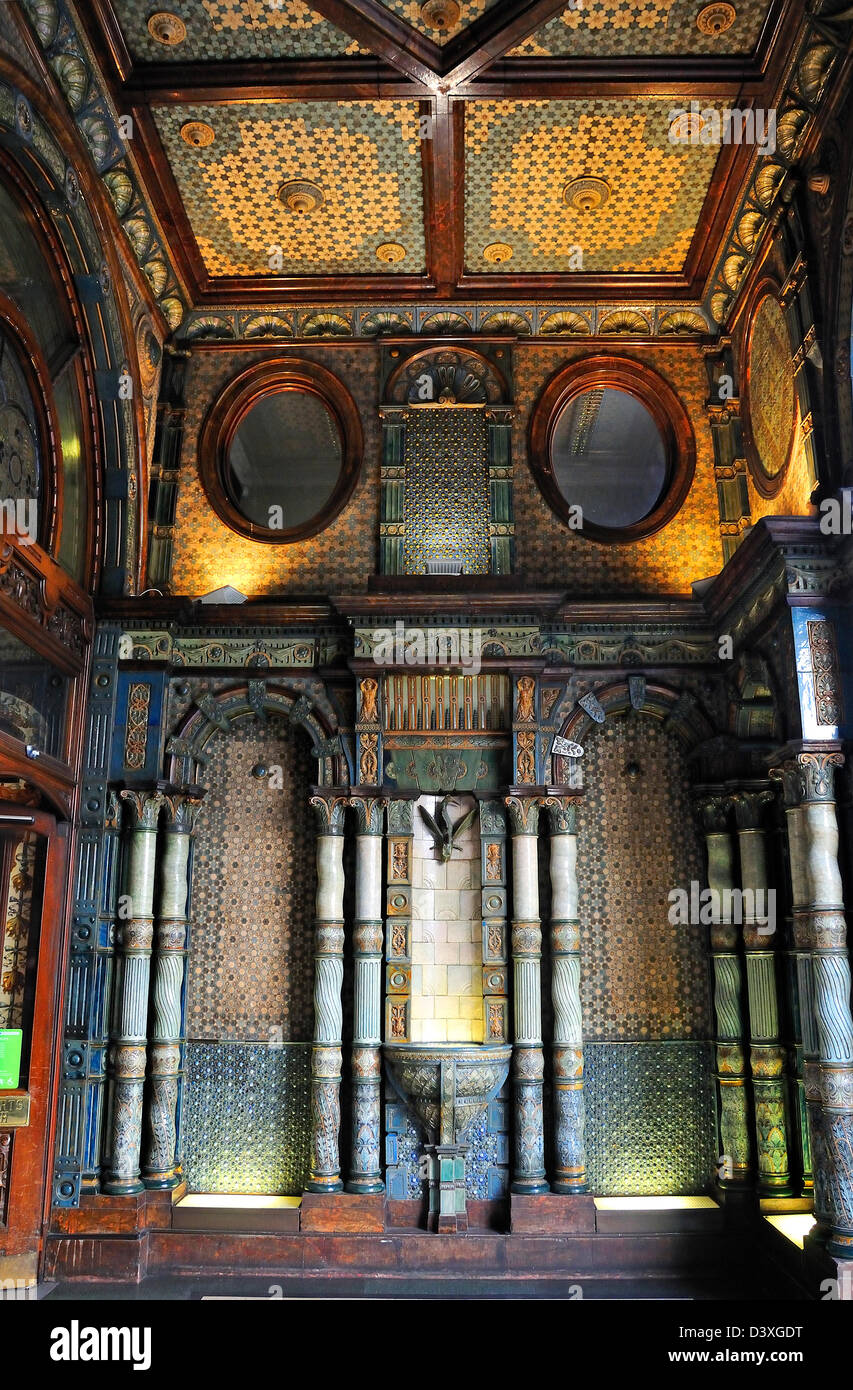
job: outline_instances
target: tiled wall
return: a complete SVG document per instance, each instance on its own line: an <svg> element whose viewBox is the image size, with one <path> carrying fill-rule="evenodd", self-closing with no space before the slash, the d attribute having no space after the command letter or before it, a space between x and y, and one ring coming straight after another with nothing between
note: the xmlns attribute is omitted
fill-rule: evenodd
<svg viewBox="0 0 853 1390"><path fill-rule="evenodd" d="M444 863L424 819L416 808L414 822L412 908L412 968L411 1037L414 1042L453 1041L482 1043L485 1032L482 990L482 952L479 831L477 821L458 837L451 860ZM475 805L472 797L457 797L447 802L451 821L457 823ZM441 797L422 796L417 804L436 818Z"/></svg>

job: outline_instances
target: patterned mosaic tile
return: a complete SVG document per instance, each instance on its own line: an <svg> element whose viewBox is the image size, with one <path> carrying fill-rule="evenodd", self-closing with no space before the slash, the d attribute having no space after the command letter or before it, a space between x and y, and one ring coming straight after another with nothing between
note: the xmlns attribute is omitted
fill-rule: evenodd
<svg viewBox="0 0 853 1390"><path fill-rule="evenodd" d="M378 355L355 348L294 349L287 354L314 360L339 376L353 396L360 411L365 445L361 477L347 506L325 531L303 542L283 546L259 544L236 536L213 512L201 487L196 466L198 432L206 411L228 380L266 354L199 353L191 359L187 388L187 409L177 506L173 578L173 592L198 596L229 582L250 597L279 592L328 592L331 575L342 591L363 591L369 574L375 573L379 523L379 461L380 457Z"/></svg>
<svg viewBox="0 0 853 1390"><path fill-rule="evenodd" d="M703 6L703 0L633 0L584 0L581 5L574 3L541 26L527 39L509 51L509 56L611 56L657 54L694 54L723 55L752 52L757 41L769 6L769 0L736 0L736 19L729 29L714 37L700 32L696 20Z"/></svg>
<svg viewBox="0 0 853 1390"><path fill-rule="evenodd" d="M702 209L719 151L716 147L669 143L670 99L634 101L487 101L470 104L466 112L466 263L469 270L505 273L577 270L576 247L581 247L583 272L679 272L682 268ZM566 206L561 193L568 182L589 174L607 181L611 189L608 202L596 213L580 213ZM484 261L484 247L500 241L512 246L513 257L493 266Z"/></svg>
<svg viewBox="0 0 853 1390"><path fill-rule="evenodd" d="M644 1040L704 1038L710 1036L710 990L707 928L669 924L669 889L703 881L703 864L690 808L688 775L679 743L659 722L647 715L614 716L585 740L584 776L586 788L580 816L578 867L581 927L581 993L585 1036L594 1039ZM623 771L629 760L640 764L639 782L630 784Z"/></svg>
<svg viewBox="0 0 853 1390"><path fill-rule="evenodd" d="M348 35L326 20L302 0L170 0L160 7L179 17L186 25L186 38L177 45L166 45L153 40L147 29L148 18L159 7L146 0L118 0L115 7L123 35L134 60L144 62L238 61L246 59L306 58L361 53L365 51Z"/></svg>
<svg viewBox="0 0 853 1390"><path fill-rule="evenodd" d="M246 1194L301 1195L310 1165L310 1050L308 1046L263 1047L194 1042L187 1045L183 1119L184 1165L190 1192Z"/></svg>
<svg viewBox="0 0 853 1390"><path fill-rule="evenodd" d="M680 396L690 416L696 439L696 470L691 490L680 511L660 533L628 545L598 545L569 530L550 512L526 464L528 417L546 381L562 366L590 352L584 344L543 349L518 345L514 354L516 409L513 428L514 500L518 568L542 583L567 588L580 595L624 592L689 594L692 581L719 573L723 560L719 534L713 446L704 405L708 391L702 352L660 347L622 350L616 338L612 350L649 365L667 379Z"/></svg>
<svg viewBox="0 0 853 1390"><path fill-rule="evenodd" d="M34 918L33 890L36 878L37 836L29 835L24 837L15 849L8 880L4 887L3 914L0 920L0 1028L23 1028L25 1023L25 994L27 983L28 946L31 933L37 933L39 923Z"/></svg>
<svg viewBox="0 0 853 1390"><path fill-rule="evenodd" d="M711 1073L712 1045L708 1043L638 1044L588 1044L585 1048L585 1083L587 1170L590 1191L600 1195L695 1195L706 1191L716 1169L716 1132Z"/></svg>
<svg viewBox="0 0 853 1390"><path fill-rule="evenodd" d="M466 1163L466 1192L469 1199L486 1200L504 1196L508 1192L510 1176L510 1113L509 1084L503 1089L471 1128L469 1139L471 1147ZM416 1199L421 1198L423 1186L418 1167L424 1141L420 1130L393 1090L387 1090L385 1111L386 1181L389 1198L396 1200Z"/></svg>
<svg viewBox="0 0 853 1390"><path fill-rule="evenodd" d="M201 1040L286 1041L311 1039L313 1028L313 971L312 944L315 878L312 826L307 802L316 767L307 738L275 717L264 730L253 720L237 721L228 733L216 733L206 747L210 760L205 770L205 785L209 788L197 825L194 856L187 1014L188 1037ZM268 779L256 779L250 771L258 763L282 768L283 790L275 790Z"/></svg>
<svg viewBox="0 0 853 1390"><path fill-rule="evenodd" d="M460 12L456 23L446 30L438 30L427 23L422 14L423 6L420 0L381 0L382 4L427 37L442 46L461 33L483 14L495 6L500 0L461 0L459 7Z"/></svg>
<svg viewBox="0 0 853 1390"><path fill-rule="evenodd" d="M281 247L284 274L374 273L389 269L375 254L378 245L394 241L406 247L406 257L395 266L402 274L425 271L421 156L417 102L317 102L185 106L154 109L155 120L207 270L213 275L268 276L270 247ZM324 195L323 205L305 217L285 210L277 196L281 185L290 180L308 180L318 184ZM214 142L201 148L189 146L181 137L181 127L190 120L208 123L216 133Z"/></svg>

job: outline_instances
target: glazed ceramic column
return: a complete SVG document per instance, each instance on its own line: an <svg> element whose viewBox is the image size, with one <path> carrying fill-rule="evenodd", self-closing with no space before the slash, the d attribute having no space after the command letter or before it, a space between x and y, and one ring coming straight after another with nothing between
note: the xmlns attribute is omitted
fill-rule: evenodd
<svg viewBox="0 0 853 1390"><path fill-rule="evenodd" d="M144 1126L146 1138L142 1170L145 1188L166 1189L178 1186L181 1180L178 1153L178 1100L182 1076L183 1038L183 999L187 962L187 906L189 891L188 873L191 839L201 798L181 793L164 796L164 825L159 863L160 888L152 976L153 1029L148 1052L149 1089Z"/></svg>
<svg viewBox="0 0 853 1390"><path fill-rule="evenodd" d="M349 800L357 815L354 943L354 1027L352 1061L353 1098L352 1107L352 1159L347 1191L357 1193L378 1193L384 1190L380 1161L380 1115L383 922L382 917L382 835L385 803L377 798L353 797Z"/></svg>
<svg viewBox="0 0 853 1390"><path fill-rule="evenodd" d="M812 1163L812 1135L820 1127L820 1109L816 1094L810 1104L807 1097L805 1080L808 1068L813 1075L818 1067L819 1046L815 1013L812 962L809 942L809 889L806 866L804 814L802 804L805 793L805 782L802 770L797 762L791 761L770 770L770 776L781 783L785 808L791 889L792 932L797 983L798 1018L801 1040L797 1049L797 1088L800 1111L801 1137L805 1186L813 1186Z"/></svg>
<svg viewBox="0 0 853 1390"><path fill-rule="evenodd" d="M161 791L122 791L120 797L130 808L131 818L123 890L119 903L118 950L112 1032L112 1055L113 1077L110 1122L110 1168L102 1190L111 1194L132 1194L145 1190L140 1177L140 1159L148 1013L149 984L153 930L153 905L158 819L163 800Z"/></svg>
<svg viewBox="0 0 853 1390"><path fill-rule="evenodd" d="M514 1173L511 1191L524 1194L548 1192L544 1162L543 1090L544 1064L541 1031L541 936L538 887L538 829L539 807L536 797L506 797L512 835L513 901L512 941L515 1025L513 1059L514 1122Z"/></svg>
<svg viewBox="0 0 853 1390"><path fill-rule="evenodd" d="M814 1032L810 1032L808 993L800 992L804 1042L804 1080L809 1119L815 1195L815 1217L820 1235L828 1236L829 1252L843 1259L853 1258L853 1022L850 1005L850 973L838 856L838 833L834 797L834 769L844 763L842 753L832 750L802 750L774 774L788 774L801 798L791 849L792 874L800 874L804 903L794 909L795 944L811 954L811 1001L814 1013Z"/></svg>
<svg viewBox="0 0 853 1390"><path fill-rule="evenodd" d="M342 1002L344 928L343 921L343 835L346 798L318 792L309 801L315 812L318 829L316 844L317 878L315 937L314 1038L312 1053L312 1159L307 1191L323 1193L342 1191L339 1148L342 1047Z"/></svg>
<svg viewBox="0 0 853 1390"><path fill-rule="evenodd" d="M742 922L750 1027L750 1054L757 1154L758 1192L762 1195L785 1195L791 1192L789 1167L784 1052L780 1030L776 950L779 941L775 910L768 899L767 844L762 822L766 806L773 798L773 793L765 789L737 791L732 798L738 832L742 902Z"/></svg>
<svg viewBox="0 0 853 1390"><path fill-rule="evenodd" d="M733 836L729 828L730 799L725 795L710 794L698 797L697 803L706 844L708 885L714 891L710 936L714 981L716 1079L719 1097L720 1155L718 1173L719 1185L725 1189L747 1188L751 1183L750 1148L742 1008L742 972L740 959L737 953L738 933L735 924L723 920L722 906L735 884L735 860Z"/></svg>
<svg viewBox="0 0 853 1390"><path fill-rule="evenodd" d="M584 1064L580 978L580 935L578 915L577 854L576 821L578 806L575 798L549 796L541 802L548 814L550 837L552 992L554 1022L553 1054L554 1083L555 1172L551 1187L555 1192L574 1193L586 1191L583 1077Z"/></svg>

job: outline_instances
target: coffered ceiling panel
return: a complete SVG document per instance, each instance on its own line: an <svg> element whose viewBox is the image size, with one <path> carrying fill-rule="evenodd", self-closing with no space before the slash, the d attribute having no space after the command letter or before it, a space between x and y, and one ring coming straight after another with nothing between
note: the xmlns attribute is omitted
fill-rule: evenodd
<svg viewBox="0 0 853 1390"><path fill-rule="evenodd" d="M466 110L466 268L473 272L675 273L681 271L707 194L719 151L716 147L670 143L670 100L637 99L588 101L481 101ZM486 249L495 245L511 248L512 256L494 264Z"/></svg>
<svg viewBox="0 0 853 1390"><path fill-rule="evenodd" d="M716 0L703 4L701 0L582 0L575 3L537 29L529 38L510 50L509 56L565 56L716 55L749 54L755 49L771 0Z"/></svg>
<svg viewBox="0 0 853 1390"><path fill-rule="evenodd" d="M281 247L283 263L273 268L283 275L421 273L425 271L421 153L417 102L316 102L175 106L155 109L153 116L207 272L214 276L262 277L270 275L270 248ZM290 190L294 208L285 206L278 194L287 183L307 186ZM397 262L388 253L377 257L377 247L402 247L406 255ZM186 136L208 140L204 145L187 144Z"/></svg>
<svg viewBox="0 0 853 1390"><path fill-rule="evenodd" d="M114 7L128 51L136 62L177 63L337 56L365 52L348 34L329 22L301 0L205 0L170 0L158 7L149 0L120 0ZM153 37L147 23L157 14L166 17L150 26L161 39Z"/></svg>

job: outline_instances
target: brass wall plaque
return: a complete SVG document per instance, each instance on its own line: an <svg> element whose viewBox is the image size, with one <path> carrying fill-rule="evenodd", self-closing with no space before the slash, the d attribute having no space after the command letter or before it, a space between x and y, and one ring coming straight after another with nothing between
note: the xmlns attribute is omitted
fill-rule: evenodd
<svg viewBox="0 0 853 1390"><path fill-rule="evenodd" d="M30 1095L22 1092L12 1093L0 1093L0 1129L24 1127L29 1126L30 1116Z"/></svg>

